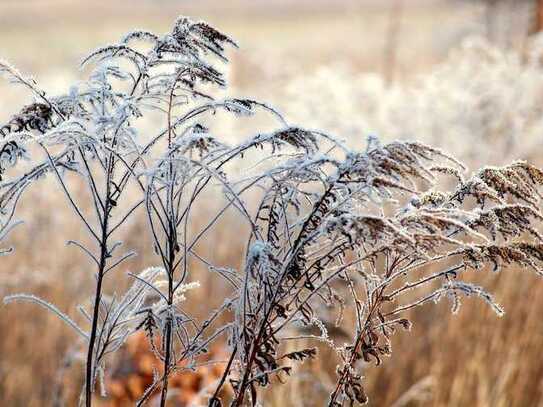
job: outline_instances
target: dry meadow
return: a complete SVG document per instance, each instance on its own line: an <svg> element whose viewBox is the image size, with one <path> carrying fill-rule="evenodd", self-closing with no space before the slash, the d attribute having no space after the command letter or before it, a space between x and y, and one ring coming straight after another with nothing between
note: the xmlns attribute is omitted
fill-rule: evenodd
<svg viewBox="0 0 543 407"><path fill-rule="evenodd" d="M84 54L136 27L165 32L178 14L205 20L237 40L241 49L229 51L232 60L226 70L231 94L267 101L292 121L338 135L351 145L362 145L368 134L377 134L386 140L415 139L447 149L471 168L526 159L536 165L543 165L543 38L524 36L530 10L523 1L518 7L502 6L489 32L487 8L479 2L405 0L400 16L391 1L244 1L134 1L1 0L0 5L0 55L24 72L32 73L49 92L64 88L83 75L77 66ZM459 312L452 316L446 304L428 305L411 311L412 331L398 333L392 338L393 355L377 367L368 364L364 378L371 406L543 406L543 281L519 267L506 273L474 273L469 278L488 288L507 312L499 319L486 305L467 298ZM80 224L68 212L55 190L59 187L49 178L38 188L31 188L19 215L26 221L9 236L17 255L3 257L0 272L0 297L17 292L32 292L54 303L78 322L76 305L89 303L94 282L81 252L66 246L67 239L86 239ZM75 405L84 379L79 344L61 322L29 303L13 307L0 305L0 406L20 407ZM323 347L320 359L306 361L286 383L265 391L263 406L303 406L322 405L335 381L337 359ZM136 336L111 362L108 381L110 396L96 405L111 406L131 405L152 378L153 359L142 339ZM213 236L199 245L202 254L217 264L239 268L244 245L236 215L231 213L214 226ZM139 255L122 266L124 272L140 270L154 260L145 217L134 217L121 236L127 246L136 248ZM197 315L207 307L220 305L219 296L226 289L195 262L193 266L201 287L187 294L186 308ZM197 393L220 375L220 369L207 368L203 373L183 375L172 384L179 392L171 406L197 405ZM14 109L28 102L26 95L0 82L0 123L7 122ZM231 140L271 125L266 120L250 119L240 124L223 117L218 128ZM199 228L220 203L210 197L208 207L200 207L193 227ZM122 290L127 284L121 273L108 281L107 291ZM329 334L340 343L349 340L341 330ZM220 357L221 347L211 350Z"/></svg>

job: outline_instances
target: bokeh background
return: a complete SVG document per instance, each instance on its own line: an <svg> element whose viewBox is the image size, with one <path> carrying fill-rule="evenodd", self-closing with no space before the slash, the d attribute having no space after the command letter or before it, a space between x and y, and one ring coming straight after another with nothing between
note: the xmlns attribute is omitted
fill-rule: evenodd
<svg viewBox="0 0 543 407"><path fill-rule="evenodd" d="M62 91L83 75L77 66L88 51L115 40L134 27L166 32L179 14L205 20L238 40L241 49L231 52L231 62L227 68L231 96L258 98L277 107L291 122L330 132L361 146L369 133L385 139L416 139L445 148L472 167L524 159L543 165L543 36L539 34L543 21L543 1L534 0L295 0L92 0L0 0L0 55L26 73L31 73L48 92ZM368 366L365 379L372 406L543 406L543 281L521 269L479 276L477 281L492 290L507 312L501 320L483 305L471 301L456 315L450 315L446 305L427 306L412 313L413 331L397 334L393 341L393 356L377 368ZM75 406L82 377L72 334L59 321L31 304L13 308L1 305L0 310L0 406ZM81 255L65 247L66 237L77 238L82 231L50 184L34 192L21 211L27 222L11 236L18 253L2 259L0 270L0 296L21 291L36 293L76 318L76 305L87 302L94 282ZM141 338L134 338L111 365L110 397L101 403L110 406L130 405L151 377L154 362ZM334 380L335 360L324 355L318 362L307 363L301 375L265 395L264 406L320 406ZM238 265L243 245L234 232L235 218L225 221L209 243L214 260L220 264ZM171 404L182 406L198 402L190 397L218 374L211 368L197 376L180 377L176 382L181 396ZM135 271L152 261L145 239L145 219L135 219L125 239L127 246L140 248L141 255L128 266ZM27 94L0 81L0 123L7 122L12 112L31 100ZM202 288L190 297L193 308L218 289L201 274ZM254 120L238 130L243 133L260 127ZM111 287L122 287L124 279L110 281ZM235 135L231 122L223 123Z"/></svg>

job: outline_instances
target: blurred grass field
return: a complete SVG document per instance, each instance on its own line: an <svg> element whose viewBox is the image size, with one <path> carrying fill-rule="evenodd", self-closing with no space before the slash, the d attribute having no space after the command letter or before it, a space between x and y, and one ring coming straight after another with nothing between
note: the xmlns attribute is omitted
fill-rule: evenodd
<svg viewBox="0 0 543 407"><path fill-rule="evenodd" d="M241 49L231 53L232 62L228 69L232 95L265 100L288 113L287 87L294 79L313 74L324 67L347 66L349 72L381 75L389 69L390 26L394 13L392 0L308 0L292 2L284 0L184 1L179 0L139 1L0 0L0 55L24 72L32 73L50 92L66 87L82 74L77 65L87 52L116 39L134 27L165 32L177 16L183 14L208 21L237 40ZM393 339L394 355L378 368L369 367L366 376L371 406L543 406L543 320L543 283L522 270L512 270L507 274L477 276L478 281L492 290L507 312L501 320L483 306L471 301L455 316L450 316L445 305L419 309L413 315L414 327L411 333L400 333ZM73 351L71 333L58 321L30 304L18 308L0 307L0 405L17 407L60 406L63 398L70 405L76 397L81 379L80 366L64 366L63 355ZM56 195L43 193L54 184L46 182L47 188L30 192L34 199L22 211L28 223L14 233L12 242L17 248L18 256L3 258L0 273L0 296L19 291L33 292L56 304L63 310L72 310L91 295L93 281L79 253L65 247L61 235L77 238L81 232L75 220L64 216L64 208ZM393 69L396 84L407 83L433 69L467 36L485 33L485 7L478 2L460 1L405 0L394 45L395 61ZM335 359L325 358L304 367L315 373L310 380L293 379L266 396L265 406L321 405L327 394L325 388L334 382ZM237 265L243 243L229 236L236 219L227 219L209 245L218 264ZM0 87L0 123L5 122L13 110L30 101L29 96L1 82ZM152 261L145 241L138 240L147 224L143 221L131 224L127 245L140 248L142 255L130 264L132 271ZM511 37L522 30L523 1L511 17L517 19L508 32ZM493 140L461 140L493 152ZM530 157L542 163L543 151L530 151ZM207 299L214 288L203 283L207 287L197 293ZM302 124L312 127L312 116L307 114ZM356 106L351 109L353 116L358 112ZM469 162L480 166L485 162Z"/></svg>
<svg viewBox="0 0 543 407"><path fill-rule="evenodd" d="M0 5L0 46L2 57L12 61L23 71L32 72L45 82L58 86L77 75L77 66L86 52L112 41L132 28L143 28L165 32L174 17L182 14L205 20L227 32L240 43L240 51L232 53L232 71L231 86L254 89L270 80L292 75L298 70L313 70L320 65L345 62L361 71L380 72L384 69L384 58L390 13L387 1L277 1L179 1L165 0L157 2L137 0L112 2L101 0L91 2L56 0L1 0ZM441 2L418 0L409 0L401 22L401 43L398 49L398 72L407 77L443 59L448 51L461 38L471 33L482 31L483 7L462 3L447 6Z"/></svg>

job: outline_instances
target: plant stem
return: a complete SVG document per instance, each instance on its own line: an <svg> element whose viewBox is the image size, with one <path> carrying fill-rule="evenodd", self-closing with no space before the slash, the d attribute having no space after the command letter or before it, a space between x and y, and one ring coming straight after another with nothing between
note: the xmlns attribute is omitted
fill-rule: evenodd
<svg viewBox="0 0 543 407"><path fill-rule="evenodd" d="M167 320L166 333L166 342L165 346L166 348L165 353L164 364L164 368L163 383L161 393L161 399L160 406L163 407L167 404L166 403L168 388L169 368L171 356L171 349L172 327L172 321L170 315Z"/></svg>
<svg viewBox="0 0 543 407"><path fill-rule="evenodd" d="M114 157L111 153L109 160L106 181L107 181L105 199L101 227L100 250L100 260L97 275L97 282L95 292L95 298L93 310L93 318L89 341L86 364L85 401L86 407L91 407L92 403L92 389L94 380L93 363L93 357L98 326L99 309L102 297L102 284L107 264L107 260L110 255L107 244L109 235L109 219L112 208L111 203L111 184L113 175L114 161Z"/></svg>
<svg viewBox="0 0 543 407"><path fill-rule="evenodd" d="M174 317L173 312L174 281L175 263L177 243L176 222L174 202L174 194L175 176L172 161L173 157L170 156L168 165L169 173L169 184L167 192L167 210L166 215L168 223L167 241L168 255L168 259L165 265L168 275L168 314L166 322L165 341L164 373L161 394L161 399L160 406L165 407L166 403L168 388L168 381L170 370L172 347L172 326ZM186 70L181 70L177 75L170 91L167 117L168 127L168 150L171 154L172 144L172 135L173 131L172 122L172 111L174 100L174 92L177 83Z"/></svg>
<svg viewBox="0 0 543 407"><path fill-rule="evenodd" d="M174 317L172 307L173 309L174 284L173 265L175 261L175 245L172 241L175 237L174 231L172 229L172 224L175 228L175 220L170 218L169 226L170 232L168 237L169 255L168 263L169 268L168 273L168 313L166 321L164 369L163 381L161 393L161 399L160 406L165 407L168 390L168 382L170 370L170 364L172 349L172 317Z"/></svg>
<svg viewBox="0 0 543 407"><path fill-rule="evenodd" d="M102 238L100 260L97 276L97 280L95 292L95 298L93 310L93 318L89 341L86 364L85 402L87 407L90 407L92 403L92 390L94 378L93 375L93 356L98 325L99 309L101 301L102 285L108 255L107 242L107 230L109 211L109 202L106 202L106 211L102 228Z"/></svg>

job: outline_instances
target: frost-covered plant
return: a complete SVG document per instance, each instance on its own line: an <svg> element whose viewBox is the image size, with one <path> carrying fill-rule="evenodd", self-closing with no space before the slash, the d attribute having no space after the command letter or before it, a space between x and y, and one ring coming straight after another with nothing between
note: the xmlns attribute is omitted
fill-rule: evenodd
<svg viewBox="0 0 543 407"><path fill-rule="evenodd" d="M11 173L0 187L0 199L2 208L13 211L26 188L50 172L57 179L61 192L87 233L89 241L68 240L68 244L78 247L90 260L96 268L96 288L90 311L79 309L89 321L91 328L87 331L78 327L66 316L61 317L75 328L87 344L85 399L89 405L96 377L104 370L104 356L121 345L126 335L110 326L122 322L115 306L120 305L115 298L106 301L102 289L105 276L136 253L130 251L124 254L116 255L123 242L113 241L113 234L124 225L132 210L125 215L129 201L125 203L125 190L133 178L131 172L120 167L136 163L138 158L134 131L129 122L140 115L132 100L139 96L138 86L139 80L111 65L99 64L87 81L72 87L67 94L51 97L38 87L34 80L25 77L6 63L2 61L0 69L12 82L25 86L35 95L36 101L25 107L2 128L5 135L1 169L2 174ZM22 171L9 171L23 156L27 156L32 164ZM21 295L7 298L36 301L60 314L54 307L32 296ZM118 90L111 85L112 80L119 80L125 87ZM83 194L78 186L82 183L88 188ZM90 210L86 210L83 203L90 200Z"/></svg>
<svg viewBox="0 0 543 407"><path fill-rule="evenodd" d="M235 394L234 405L241 405L247 394L255 403L258 386L268 386L272 377L291 372L291 362L316 356L313 348L281 355L282 344L307 337L295 335L300 326L315 326L315 334L309 337L329 344L337 351L342 364L338 368L338 380L328 405L367 401L361 380L360 361L381 363L382 357L390 355L390 337L397 328L409 329L411 324L404 314L411 309L431 301L451 298L453 313L458 310L462 296L480 297L500 315L504 311L483 288L464 281L465 272L491 264L496 271L502 266L515 264L542 274L543 246L540 233L532 225L542 220L539 188L543 180L542 171L523 162L517 162L503 168L486 167L464 180L462 165L441 151L419 143L397 142L381 145L371 137L364 152L351 151L321 133L295 129L276 133L267 143L280 142L298 150L289 155L283 151L284 160L247 179L243 189L252 183L263 191L255 214L243 272L236 281L239 287L231 336L232 354L225 376L229 375ZM330 309L336 311L336 323L353 336L346 346L334 345L326 333L325 322L331 320ZM457 181L453 188L439 188L440 176ZM344 308L355 310L356 320L341 321Z"/></svg>
<svg viewBox="0 0 543 407"><path fill-rule="evenodd" d="M146 159L162 138L171 139L177 128L199 114L222 107L228 110L246 110L242 102L234 100L218 104L208 95L196 88L200 83L224 86L223 75L204 60L204 55L211 54L223 59L223 44L234 44L230 39L204 23L195 23L182 17L176 23L171 33L161 37L145 31L132 32L116 44L96 50L83 61L85 65L95 64L88 80L71 88L67 94L51 97L41 90L33 79L25 77L5 62L0 62L0 69L12 82L24 86L34 94L36 101L15 114L1 130L5 137L0 156L1 160L0 171L3 174L16 165L22 156L31 155L32 167L21 175L16 172L0 185L0 201L3 209L13 211L23 191L36 180L48 173L54 173L67 200L95 245L70 240L69 243L79 247L97 267L95 292L91 312L80 309L91 322L90 330L77 329L88 344L86 370L85 401L89 406L96 376L103 370L104 358L111 349L120 346L126 335L113 335L117 324L126 323L115 310L121 304L115 298L107 302L103 297L102 288L105 275L135 254L130 252L115 258L113 253L123 242L112 241L113 236L147 199L142 198L132 203L127 192L132 186L146 191L139 174L146 169ZM162 110L164 105L170 108L188 106L185 118L168 116L167 129L150 138L142 135L138 120L151 109ZM69 187L72 174L81 179L88 189L88 195L78 196ZM91 200L91 213L86 213L80 201L86 198ZM34 299L26 295L9 299ZM41 151L46 158L41 162L39 156ZM40 148L31 151L33 143ZM63 317L74 327L73 321Z"/></svg>
<svg viewBox="0 0 543 407"><path fill-rule="evenodd" d="M161 37L146 31L131 32L119 42L93 52L84 62L96 64L89 80L60 96L50 97L7 64L0 66L14 81L30 89L38 99L19 113L3 128L1 208L12 214L26 187L50 172L59 181L60 189L96 245L73 242L95 263L97 283L91 311L79 308L91 326L85 330L49 303L29 295L13 295L4 301L29 300L47 307L76 329L87 346L86 373L83 400L90 407L96 381L103 378L107 356L120 348L129 335L143 329L161 367L136 405L144 405L159 391L161 407L167 404L169 377L179 371L199 368L201 357L211 345L227 342L228 355L223 374L209 398L209 405L258 403L259 387L268 387L274 378L292 374L295 363L319 356L315 347L286 352L286 343L311 340L336 350L340 362L328 406L367 402L362 382L362 364L391 355L390 338L397 328L409 329L408 310L449 297L456 313L462 296L480 297L500 315L504 311L483 288L465 281L468 270L515 265L543 274L543 238L538 231L543 172L522 161L503 167L485 167L464 179L465 166L441 150L416 142L381 143L371 136L363 149L353 149L326 133L289 125L277 111L252 99L215 99L213 88L227 85L222 73L211 64L212 59L226 61L225 47L235 42L205 23L179 18L170 33ZM133 285L122 297L104 295L101 284L108 273L133 255L131 251L114 259L114 251L121 243L112 241L112 235L134 216L146 216L154 251L161 265L130 276ZM231 234L247 234L245 252L239 253L241 268L228 268L206 259L200 249L221 218L234 210L239 224ZM234 144L216 136L204 122L220 110L242 116L264 112L277 119L277 129ZM186 292L197 287L193 264L200 263L230 288L221 305L201 321L186 311ZM199 229L194 228L194 212L211 197L224 205L206 219ZM70 184L72 175L88 186L92 213L86 214ZM351 336L348 344L335 344L325 328L333 321ZM164 126L153 134L143 120ZM29 156L30 168L24 169L18 158ZM345 318L344 309L352 310L353 319ZM129 188L138 198L131 202Z"/></svg>

